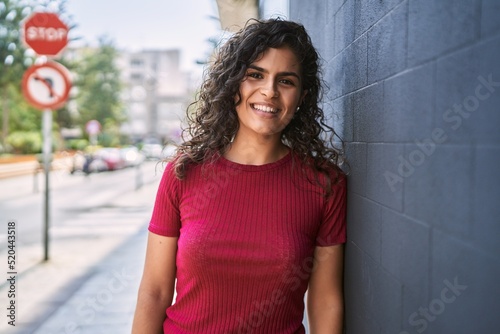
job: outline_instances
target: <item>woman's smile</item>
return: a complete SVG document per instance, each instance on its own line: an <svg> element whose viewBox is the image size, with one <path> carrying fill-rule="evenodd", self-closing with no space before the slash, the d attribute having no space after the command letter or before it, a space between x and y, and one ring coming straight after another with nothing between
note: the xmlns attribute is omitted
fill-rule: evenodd
<svg viewBox="0 0 500 334"><path fill-rule="evenodd" d="M254 109L259 112L263 112L271 114L277 114L279 111L279 109L275 107L262 104L250 104L250 106Z"/></svg>

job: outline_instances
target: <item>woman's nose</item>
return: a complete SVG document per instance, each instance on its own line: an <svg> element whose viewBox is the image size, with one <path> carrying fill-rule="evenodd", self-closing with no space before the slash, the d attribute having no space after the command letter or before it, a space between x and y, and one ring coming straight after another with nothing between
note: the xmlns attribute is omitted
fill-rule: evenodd
<svg viewBox="0 0 500 334"><path fill-rule="evenodd" d="M266 96L270 98L277 97L278 95L278 91L276 86L274 82L270 80L266 82L265 82L261 88L261 93Z"/></svg>

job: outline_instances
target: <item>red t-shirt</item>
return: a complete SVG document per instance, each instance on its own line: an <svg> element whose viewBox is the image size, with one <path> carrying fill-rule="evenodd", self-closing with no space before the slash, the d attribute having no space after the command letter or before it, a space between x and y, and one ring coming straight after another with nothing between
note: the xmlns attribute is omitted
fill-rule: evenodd
<svg viewBox="0 0 500 334"><path fill-rule="evenodd" d="M340 182L333 187L333 195L325 198L323 188L308 181L304 175L299 161L290 154L273 163L257 166L234 163L222 157L212 164L189 166L184 180L176 179L172 163L167 166L160 184L149 229L152 233L178 238L176 300L166 311L164 333L303 333L304 297L313 262L313 254L316 246L329 246L345 242L346 180L343 175Z"/></svg>

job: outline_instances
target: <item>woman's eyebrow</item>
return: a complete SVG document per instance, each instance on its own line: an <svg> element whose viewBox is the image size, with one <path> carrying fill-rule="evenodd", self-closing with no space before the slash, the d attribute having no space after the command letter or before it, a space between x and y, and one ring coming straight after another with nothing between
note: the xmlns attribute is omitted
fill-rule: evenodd
<svg viewBox="0 0 500 334"><path fill-rule="evenodd" d="M279 71L278 76L293 76L297 78L300 82L300 77L297 73L289 71L284 71L286 72L280 72ZM249 68L265 73L270 73L265 69L252 64L248 66Z"/></svg>

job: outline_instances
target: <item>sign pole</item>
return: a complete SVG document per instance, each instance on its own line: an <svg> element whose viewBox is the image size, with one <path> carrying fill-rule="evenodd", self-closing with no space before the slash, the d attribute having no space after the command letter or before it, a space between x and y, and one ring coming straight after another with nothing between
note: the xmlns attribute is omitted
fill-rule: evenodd
<svg viewBox="0 0 500 334"><path fill-rule="evenodd" d="M49 260L50 191L50 184L49 180L52 156L52 111L62 107L67 101L71 85L68 70L63 66L55 62L50 61L40 65L34 65L28 68L23 76L22 85L23 93L28 102L38 109L43 110L43 122L42 126L43 138L43 161L45 181L44 202L44 224L43 231L44 253L44 262ZM67 45L69 28L55 13L39 12L33 14L24 21L22 28L24 35L24 41L37 55L52 56L58 56Z"/></svg>
<svg viewBox="0 0 500 334"><path fill-rule="evenodd" d="M49 179L51 163L52 145L51 135L52 131L52 111L49 109L44 109L43 114L43 160L45 180L44 208L44 253L44 261L49 261L49 228L50 216L49 211L50 207L49 204L50 194Z"/></svg>

